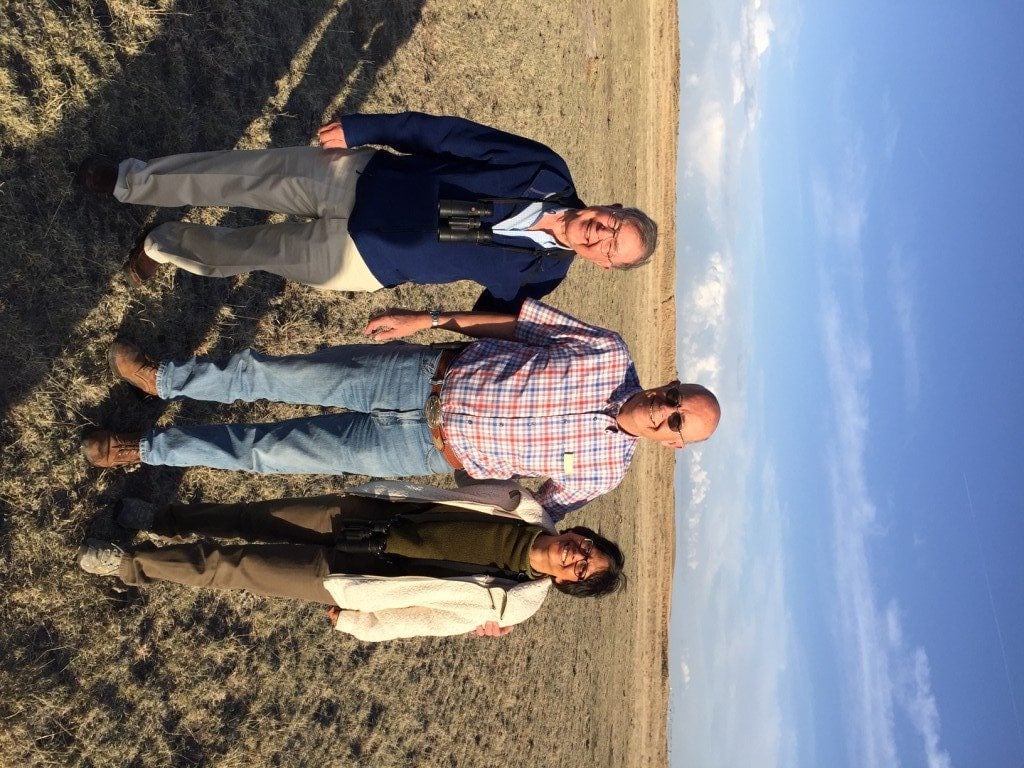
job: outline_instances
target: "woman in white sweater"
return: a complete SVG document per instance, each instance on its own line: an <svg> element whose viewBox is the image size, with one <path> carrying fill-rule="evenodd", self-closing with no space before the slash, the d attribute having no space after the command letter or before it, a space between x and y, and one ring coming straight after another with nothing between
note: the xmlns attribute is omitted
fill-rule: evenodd
<svg viewBox="0 0 1024 768"><path fill-rule="evenodd" d="M236 504L171 505L161 508L136 500L125 500L116 519L127 528L148 530L171 539L170 545L140 544L125 550L110 542L88 540L79 552L79 563L86 572L120 577L129 586L165 581L320 602L331 606L328 613L336 629L370 641L425 635L451 635L473 631L500 634L537 612L551 586L573 596L594 596L615 591L622 583L623 554L615 544L586 528L576 526L560 534L530 492L514 483L485 483L453 490L389 481L374 481L342 495ZM276 543L228 545L206 540L182 542L190 534Z"/></svg>

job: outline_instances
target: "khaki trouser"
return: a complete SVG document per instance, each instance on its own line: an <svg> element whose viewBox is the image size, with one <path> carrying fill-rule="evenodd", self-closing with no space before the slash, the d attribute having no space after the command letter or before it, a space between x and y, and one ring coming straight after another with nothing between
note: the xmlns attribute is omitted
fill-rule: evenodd
<svg viewBox="0 0 1024 768"><path fill-rule="evenodd" d="M371 520L415 510L425 506L357 496L333 495L312 498L271 500L254 503L171 505L157 512L151 531L174 538L193 533L216 537L239 538L278 543L230 545L206 541L158 546L142 543L122 559L119 576L126 585L140 585L162 580L197 587L243 590L261 595L335 604L322 582L329 573L400 574L377 557L340 553L334 549L335 533L346 519Z"/></svg>
<svg viewBox="0 0 1024 768"><path fill-rule="evenodd" d="M275 149L223 151L174 155L147 162L128 158L121 163L114 195L121 202L159 206L241 206L311 218L311 221L293 221L234 229L181 222L165 223L153 229L146 238L143 249L154 261L171 264L197 275L222 277L262 270L317 288L353 291L374 291L382 287L367 267L348 231L348 222L354 203L357 178L374 154L372 150L323 150L312 146Z"/></svg>

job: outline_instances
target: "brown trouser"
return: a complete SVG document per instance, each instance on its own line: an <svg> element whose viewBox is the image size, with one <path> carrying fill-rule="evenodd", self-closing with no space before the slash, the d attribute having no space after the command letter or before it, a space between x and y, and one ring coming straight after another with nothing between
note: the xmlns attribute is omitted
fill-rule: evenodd
<svg viewBox="0 0 1024 768"><path fill-rule="evenodd" d="M191 586L245 590L256 594L335 604L322 582L330 573L373 573L388 576L389 568L379 558L337 552L333 547L337 532L346 520L379 519L418 509L421 505L355 496L335 495L310 498L269 500L253 503L171 505L158 510L151 531L173 538L191 534L274 543L230 545L206 541L158 546L142 543L122 559L119 576L126 585L141 585L156 581L168 581Z"/></svg>

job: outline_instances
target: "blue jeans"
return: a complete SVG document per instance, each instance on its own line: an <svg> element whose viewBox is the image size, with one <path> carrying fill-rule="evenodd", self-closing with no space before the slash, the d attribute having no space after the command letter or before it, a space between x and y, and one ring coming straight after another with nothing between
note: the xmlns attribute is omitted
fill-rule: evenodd
<svg viewBox="0 0 1024 768"><path fill-rule="evenodd" d="M338 474L347 473L377 476L413 476L452 472L451 467L434 445L423 412L441 349L404 343L380 345L356 345L332 347L307 355L269 357L248 349L223 362L197 358L182 362L162 361L157 374L157 392L162 399L184 398L226 403L266 399L280 402L339 407L349 412L294 419L270 424L231 424L185 427L153 428L142 437L140 450L143 463L173 466L202 466L266 473Z"/></svg>

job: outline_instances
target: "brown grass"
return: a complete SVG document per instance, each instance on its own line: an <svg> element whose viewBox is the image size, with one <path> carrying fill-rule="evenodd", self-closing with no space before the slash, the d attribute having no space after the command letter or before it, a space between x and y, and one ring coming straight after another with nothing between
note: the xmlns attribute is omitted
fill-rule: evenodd
<svg viewBox="0 0 1024 768"><path fill-rule="evenodd" d="M466 308L476 293L473 285L406 287L369 296L318 293L263 274L217 282L169 272L141 292L129 292L118 271L123 255L144 226L180 216L235 225L261 221L256 212L151 210L94 199L71 188L71 172L85 154L151 157L178 151L307 143L324 117L339 112L414 109L465 116L540 139L564 153L587 200L639 204L661 220L663 244L652 268L613 276L577 265L551 301L585 319L622 330L635 354L643 381L667 380L674 361L673 216L678 73L675 4L664 0L498 0L307 0L295 3L265 0L6 0L0 13L0 234L5 266L0 299L0 412L0 574L4 587L0 649L0 764L14 766L351 765L355 766L666 765L666 635L673 538L670 453L644 445L624 486L571 517L621 541L629 557L627 594L595 603L553 596L537 616L501 641L455 638L365 644L331 632L318 608L246 596L193 592L170 585L123 592L74 568L73 553L86 532L115 534L108 507L126 493L153 499L220 500L320 493L344 487L356 478L260 477L198 469L93 470L76 452L81 430L92 423L133 429L153 423L278 418L300 410L266 403L228 406L141 402L106 373L102 351L119 334L137 338L158 355L232 351L251 345L279 353L356 340L366 316L390 305Z"/></svg>

